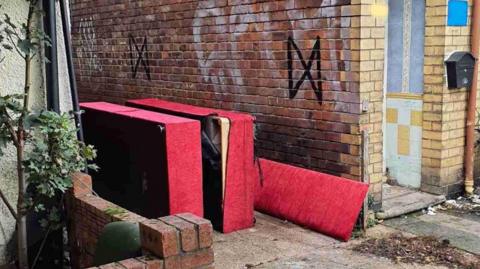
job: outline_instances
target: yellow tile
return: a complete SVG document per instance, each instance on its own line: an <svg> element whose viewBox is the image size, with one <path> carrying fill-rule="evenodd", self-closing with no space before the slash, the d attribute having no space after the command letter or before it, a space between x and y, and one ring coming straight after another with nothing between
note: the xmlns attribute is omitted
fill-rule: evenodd
<svg viewBox="0 0 480 269"><path fill-rule="evenodd" d="M399 125L398 127L397 142L397 153L400 155L404 155L408 156L410 153L410 130L409 126L405 125Z"/></svg>
<svg viewBox="0 0 480 269"><path fill-rule="evenodd" d="M409 156L410 152L410 141L408 140L400 139L402 140L398 140L398 154L400 155Z"/></svg>
<svg viewBox="0 0 480 269"><path fill-rule="evenodd" d="M398 125L398 139L409 140L410 138L410 129L408 125Z"/></svg>
<svg viewBox="0 0 480 269"><path fill-rule="evenodd" d="M398 140L398 145L397 152L398 150L398 155L409 156L410 154L410 141L401 139L402 140Z"/></svg>
<svg viewBox="0 0 480 269"><path fill-rule="evenodd" d="M410 124L413 126L422 126L422 112L420 111L411 111L411 115Z"/></svg>
<svg viewBox="0 0 480 269"><path fill-rule="evenodd" d="M394 108L387 108L387 109L386 113L387 123L397 123L398 121L398 110Z"/></svg>

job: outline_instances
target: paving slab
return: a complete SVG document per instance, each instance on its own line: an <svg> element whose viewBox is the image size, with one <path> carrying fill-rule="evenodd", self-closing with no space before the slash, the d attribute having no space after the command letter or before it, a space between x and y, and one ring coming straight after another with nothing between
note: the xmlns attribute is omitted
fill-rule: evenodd
<svg viewBox="0 0 480 269"><path fill-rule="evenodd" d="M418 268L427 269L448 268L444 267L426 265L394 263L385 258L373 256L361 256L354 252L343 249L321 249L321 250L301 256L285 258L273 261L254 267L255 268L269 269L278 268L300 269L307 268L317 268L340 269L354 268L363 269L383 269L390 268L395 269L399 268L410 269Z"/></svg>
<svg viewBox="0 0 480 269"><path fill-rule="evenodd" d="M392 263L389 259L363 254L349 250L361 240L357 239L345 243L281 220L256 212L256 224L254 228L228 234L214 233L215 268L225 269L248 268L360 268L368 269L372 268L446 268L444 267L424 266ZM368 237L381 237L389 233L399 232L391 228L380 225L368 231Z"/></svg>
<svg viewBox="0 0 480 269"><path fill-rule="evenodd" d="M382 211L376 214L378 219L387 219L396 217L418 211L428 207L442 203L446 200L444 195L434 195L403 187L384 184L383 189Z"/></svg>
<svg viewBox="0 0 480 269"><path fill-rule="evenodd" d="M442 240L447 238L453 246L471 253L480 254L480 218L476 219L471 217L456 216L445 213L436 213L436 215L422 215L416 216L412 215L404 217L386 220L383 224L400 230L409 232L417 235L428 236L433 236Z"/></svg>

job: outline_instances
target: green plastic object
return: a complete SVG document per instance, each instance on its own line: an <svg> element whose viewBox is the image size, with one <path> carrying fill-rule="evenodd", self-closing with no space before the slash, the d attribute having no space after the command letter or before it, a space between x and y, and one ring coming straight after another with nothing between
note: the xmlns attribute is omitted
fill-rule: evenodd
<svg viewBox="0 0 480 269"><path fill-rule="evenodd" d="M137 257L142 255L141 254L140 233L138 224L123 221L109 223L105 226L102 231L97 244L93 262L95 267L101 265L126 259Z"/></svg>

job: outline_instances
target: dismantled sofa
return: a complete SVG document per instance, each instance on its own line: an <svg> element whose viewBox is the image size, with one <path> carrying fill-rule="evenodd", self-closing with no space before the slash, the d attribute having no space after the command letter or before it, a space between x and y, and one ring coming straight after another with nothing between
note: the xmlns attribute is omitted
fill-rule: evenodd
<svg viewBox="0 0 480 269"><path fill-rule="evenodd" d="M111 201L147 217L155 217L184 212L190 212L209 219L216 230L227 233L254 226L254 209L345 241L349 239L368 191L368 184L358 182L264 159L255 160L254 153L254 118L247 114L193 106L156 99L129 100L125 106L102 103L85 103L80 106L86 111L83 118L87 143L95 145L98 150L98 160L101 170L93 173L95 190Z"/></svg>
<svg viewBox="0 0 480 269"><path fill-rule="evenodd" d="M200 107L171 102L158 99L144 99L140 100L130 100L125 104L129 106L197 120L201 122L202 132L201 136L203 167L203 185L205 218L210 219L215 229L227 233L251 227L254 223L254 191L255 181L258 177L254 161L254 129L253 125L254 119L251 115L235 112Z"/></svg>
<svg viewBox="0 0 480 269"><path fill-rule="evenodd" d="M94 145L98 155L96 161L100 168L98 172L90 171L93 178L93 188L99 195L129 210L149 218L153 218L185 212L189 212L203 217L202 172L200 137L200 125L198 121L103 102L94 103L82 103L80 108L86 112L82 115L86 143Z"/></svg>

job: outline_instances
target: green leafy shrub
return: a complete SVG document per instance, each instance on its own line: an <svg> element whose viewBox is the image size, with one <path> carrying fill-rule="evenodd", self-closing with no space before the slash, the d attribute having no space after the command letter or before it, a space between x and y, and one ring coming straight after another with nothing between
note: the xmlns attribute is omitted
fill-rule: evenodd
<svg viewBox="0 0 480 269"><path fill-rule="evenodd" d="M97 166L93 164L87 164L88 161L92 161L96 156L96 152L93 146L88 146L77 139L76 134L77 130L72 123L74 119L67 113L60 114L49 111L44 111L37 116L33 116L30 120L33 125L32 131L33 135L31 140L32 148L24 162L25 170L27 174L27 182L29 186L27 193L28 199L28 207L38 212L48 209L45 205L53 198L64 193L72 186L71 175L75 172L87 169L97 170ZM42 225L45 229L48 226L58 226L58 207L52 206L48 213L48 218L42 220Z"/></svg>
<svg viewBox="0 0 480 269"><path fill-rule="evenodd" d="M41 225L49 231L61 227L62 195L72 184L70 175L74 172L81 171L87 168L96 169L95 165L88 165L87 162L93 160L96 154L94 149L77 140L75 127L72 117L68 114L60 114L49 111L31 111L30 101L32 90L43 91L41 87L35 88L31 81L33 60L42 55L41 50L51 45L51 40L38 26L43 14L39 6L39 0L25 0L28 4L27 19L25 23L18 24L12 21L7 13L0 17L0 63L3 63L4 52L15 52L23 59L24 75L23 89L13 89L22 94L0 95L0 158L2 158L2 150L10 144L14 146L16 151L16 166L18 184L17 203L16 209L3 192L0 185L0 198L16 221L17 231L17 249L18 267L22 269L28 269L27 222L27 215L35 211L44 213L45 218L41 220ZM35 266L36 258L32 266ZM45 61L49 59L39 59Z"/></svg>

